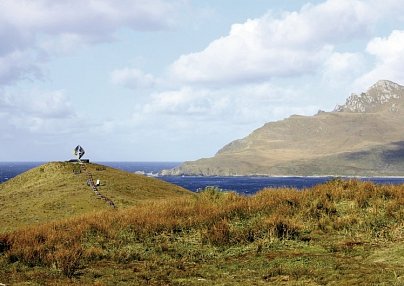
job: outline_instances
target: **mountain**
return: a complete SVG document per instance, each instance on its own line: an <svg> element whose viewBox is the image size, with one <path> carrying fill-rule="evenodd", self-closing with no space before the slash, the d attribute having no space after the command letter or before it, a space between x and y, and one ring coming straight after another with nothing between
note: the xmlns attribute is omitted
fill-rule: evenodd
<svg viewBox="0 0 404 286"><path fill-rule="evenodd" d="M108 202L100 199L87 183L89 172L95 180L100 179L100 186L96 189L102 196L111 200L118 209L129 207L147 201L164 199L183 196L193 196L193 193L180 187L157 179L131 173L96 164L85 164L86 170L81 170L78 164L63 162L52 162L32 169L1 184L0 185L0 232L11 230L22 226L56 220L91 212L112 209Z"/></svg>
<svg viewBox="0 0 404 286"><path fill-rule="evenodd" d="M365 176L404 176L404 87L391 81L380 80L365 92L360 94L353 94L347 99L345 104L337 106L332 112L320 112L313 116L305 116L293 115L286 119L279 121L267 123L244 138L232 142L220 149L215 156L185 163L175 169L163 171L163 175L258 175L291 176L299 175L306 176L324 175Z"/></svg>

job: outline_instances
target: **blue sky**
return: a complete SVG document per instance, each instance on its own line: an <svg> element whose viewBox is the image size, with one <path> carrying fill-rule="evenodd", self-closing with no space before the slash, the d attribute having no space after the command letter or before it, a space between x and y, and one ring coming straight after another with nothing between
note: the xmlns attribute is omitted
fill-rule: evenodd
<svg viewBox="0 0 404 286"><path fill-rule="evenodd" d="M379 79L388 79L404 85L404 8L399 0L383 0L273 1L255 0L248 1L132 0L53 1L49 0L5 0L0 2L0 135L0 161L44 161L69 159L73 148L80 143L86 150L88 157L96 161L182 161L213 156L217 150L231 141L245 136L266 122L280 120L293 114L312 115L320 109L330 111L337 104L342 104L351 92L363 92Z"/></svg>

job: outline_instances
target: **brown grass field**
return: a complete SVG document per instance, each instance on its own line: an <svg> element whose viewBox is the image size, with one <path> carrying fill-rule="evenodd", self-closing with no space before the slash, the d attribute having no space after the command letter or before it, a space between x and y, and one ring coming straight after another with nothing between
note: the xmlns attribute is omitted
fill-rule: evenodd
<svg viewBox="0 0 404 286"><path fill-rule="evenodd" d="M118 210L108 210L31 227L21 227L14 231L0 234L0 282L9 285L404 285L404 185L381 185L353 180L346 181L337 179L303 191L291 189L265 189L253 196L243 196L210 188L195 196L180 197L152 202L148 201L126 209Z"/></svg>

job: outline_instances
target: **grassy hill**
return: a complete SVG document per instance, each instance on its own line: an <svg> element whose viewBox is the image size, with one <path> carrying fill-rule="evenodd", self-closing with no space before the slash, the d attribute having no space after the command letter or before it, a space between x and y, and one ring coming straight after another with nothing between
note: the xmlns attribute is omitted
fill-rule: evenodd
<svg viewBox="0 0 404 286"><path fill-rule="evenodd" d="M69 217L86 213L109 209L110 207L105 201L98 199L92 190L86 183L88 177L86 173L75 174L79 169L79 164L63 162L52 162L32 169L0 185L0 232L11 230L24 225L30 225ZM97 164L86 164L87 170L91 172L95 180L100 179L99 191L114 202L118 209L124 208L150 200L154 200L185 196L194 196L191 192L182 188L160 180L130 173Z"/></svg>
<svg viewBox="0 0 404 286"><path fill-rule="evenodd" d="M404 186L376 185L368 182L335 180L303 191L288 189L266 189L253 196L242 196L232 193L221 193L214 189L209 189L193 197L174 198L146 203L136 207L92 214L34 227L23 228L13 232L0 234L0 282L15 285L69 285L345 285L404 285Z"/></svg>

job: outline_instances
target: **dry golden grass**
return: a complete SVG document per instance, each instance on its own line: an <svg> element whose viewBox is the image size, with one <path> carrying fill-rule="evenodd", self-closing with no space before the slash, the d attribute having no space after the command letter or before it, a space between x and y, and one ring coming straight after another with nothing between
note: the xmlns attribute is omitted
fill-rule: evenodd
<svg viewBox="0 0 404 286"><path fill-rule="evenodd" d="M290 189L266 189L250 197L241 196L234 193L221 193L214 189L207 189L196 197L174 198L169 200L144 203L124 210L102 212L38 226L26 228L0 235L0 278L8 275L18 282L23 276L9 269L13 267L39 268L46 272L40 276L50 284L71 277L70 283L89 283L93 265L98 265L99 269L97 281L116 282L125 277L136 285L147 283L155 285L200 285L195 282L199 274L217 284L229 281L221 276L223 271L236 275L241 275L234 285L246 285L247 281L277 281L287 276L285 284L298 285L298 281L306 281L310 285L345 282L348 286L367 282L376 284L385 279L401 284L404 271L399 264L404 261L400 256L389 262L384 255L389 255L393 249L403 253L404 231L404 186L381 186L365 182L335 180L325 184L301 191ZM250 274L233 268L241 267L248 260L255 272ZM119 267L122 277L112 279L108 274L112 267ZM382 258L386 272L378 273L370 269L380 264ZM349 280L340 280L344 272L356 278ZM297 257L307 257L311 264L302 263ZM352 271L343 267L344 263L352 263ZM210 269L217 263L222 263L221 269ZM132 272L124 270L124 264L134 268ZM272 265L271 271L265 267L268 263ZM372 260L365 260L372 255L376 257Z"/></svg>

